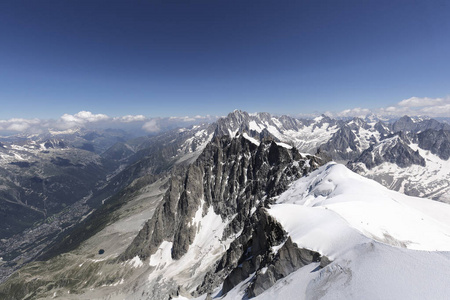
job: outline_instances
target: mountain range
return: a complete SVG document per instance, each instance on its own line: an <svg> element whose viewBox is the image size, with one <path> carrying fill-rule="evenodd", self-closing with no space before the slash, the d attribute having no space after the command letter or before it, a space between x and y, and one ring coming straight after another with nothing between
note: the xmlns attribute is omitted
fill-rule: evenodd
<svg viewBox="0 0 450 300"><path fill-rule="evenodd" d="M55 132L51 134L2 138L0 146L1 213L0 250L0 299L249 299L297 298L304 299L386 299L390 298L441 299L448 293L446 279L450 254L450 206L444 202L450 203L450 125L435 120L405 117L389 122L374 117L339 120L323 115L310 120L262 113L251 114L237 110L215 122L171 130L154 136L132 137L118 130Z"/></svg>

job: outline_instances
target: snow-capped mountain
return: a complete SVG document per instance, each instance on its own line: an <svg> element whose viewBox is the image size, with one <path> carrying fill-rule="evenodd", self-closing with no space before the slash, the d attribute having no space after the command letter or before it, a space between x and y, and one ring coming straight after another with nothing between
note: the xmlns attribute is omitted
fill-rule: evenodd
<svg viewBox="0 0 450 300"><path fill-rule="evenodd" d="M231 202L229 206L222 206L224 199L216 203L213 194L209 195L209 184L214 190L223 191L223 178L201 176L202 170L211 172L203 175L231 174L252 165L253 155L259 155L251 147L266 148L238 139L219 141L230 150L221 152L217 169L210 169L202 157L182 175L176 175L156 210L150 206L144 212L155 211L131 244L130 237L131 226L136 230L137 216L125 216L82 244L79 250L25 268L22 273L12 276L0 289L0 293L9 294L13 300L27 292L32 297L75 299L149 299L271 299L281 296L298 299L388 299L393 298L424 299L440 299L448 293L447 277L450 260L450 206L430 200L410 197L387 189L352 172L342 165L331 163L321 167L304 177L292 181L281 193L269 194L258 191L259 195L248 194L249 198L240 192L243 187L235 186L229 189ZM296 159L285 157L286 168L302 173L307 163L300 157ZM253 153L249 162L244 156L239 160L233 159L244 153ZM138 196L129 204L155 203L154 200L137 202ZM272 144L269 148L280 150L286 154L290 152ZM243 213L234 213L234 208L244 206ZM39 287L50 282L53 286L44 289ZM265 182L251 183L249 177L246 182L257 186ZM104 254L98 254L98 249L104 249ZM220 146L211 151L220 151Z"/></svg>
<svg viewBox="0 0 450 300"><path fill-rule="evenodd" d="M426 296L440 298L449 291L435 271L438 263L446 265L449 261L450 211L446 204L410 197L387 189L352 172L342 165L327 162L329 158L348 163L348 167L389 187L407 194L425 196L444 201L449 189L449 133L440 122L405 117L397 123L386 123L376 118L336 120L323 116L308 120L262 113L253 114L235 111L216 122L168 131L158 135L117 141L101 153L75 146L70 139L62 139L60 133L45 140L22 140L4 141L1 145L7 168L32 169L40 160L52 164L56 172L89 163L80 153L96 157L99 166L112 165L92 191L58 214L12 238L2 239L0 267L4 279L23 262L34 260L0 284L0 299L40 299L44 298L85 299L268 299L280 295L288 298L315 299L407 298L420 299ZM23 158L34 153L37 162L34 166L28 158L19 162L15 153ZM389 277L382 273L392 266L396 266ZM95 141L101 134L92 132L88 137ZM48 174L51 169L43 167L39 177ZM425 290L431 283L434 287L432 292ZM81 211L77 219L68 217ZM410 129L394 133L395 128ZM402 273L407 265L408 275ZM407 280L397 280L402 275Z"/></svg>
<svg viewBox="0 0 450 300"><path fill-rule="evenodd" d="M412 118L408 116L404 116L392 123L392 131L395 132L403 131L406 132L413 132L418 133L429 129L440 130L450 130L450 125L445 123L441 123L436 120L432 119Z"/></svg>
<svg viewBox="0 0 450 300"><path fill-rule="evenodd" d="M280 279L272 286L253 299L272 299L276 298L295 299L445 299L449 289L445 279L449 274L450 254L449 224L450 206L429 200L410 197L386 189L378 184L353 173L341 165L328 164L304 178L298 180L268 209L268 213L276 218L287 232L293 243L300 247L310 249L328 257L331 262L322 268L319 262L309 264ZM244 280L226 295L216 297L220 299L244 299L248 291L259 276L270 278L274 268L267 267L258 271L251 277ZM215 291L213 297L221 292Z"/></svg>
<svg viewBox="0 0 450 300"><path fill-rule="evenodd" d="M93 237L78 245L82 248L94 241L95 247L102 247L107 255L122 266L107 276L120 277L123 272L134 273L134 267L144 260L152 260L150 270L158 268L158 262L169 254L171 258L180 261L177 266L184 264L191 272L196 272L196 283L201 284L204 276L210 271L213 262L226 252L228 246L245 228L247 239L251 238L252 225L247 219L257 208L264 205L264 198L271 198L285 190L289 182L317 167L317 157L304 157L292 148L269 141L258 143L252 138L242 135L233 139L226 136L214 139L205 149L196 161L188 167L178 167L173 170L168 186L163 189L168 190L156 209L151 210L153 217L141 228L143 223L129 220L137 217L127 213L147 204L143 203L140 195L123 202L125 195L129 195L130 191L122 193L122 197L109 200L108 204L87 218L79 228L84 232L89 228L99 226L100 218L108 213L127 216L129 225L117 227L109 221L105 224L104 231L94 232ZM162 273L155 270L152 275L156 281L144 281L142 286L152 297L165 299L167 294L177 292L172 283L157 280ZM117 235L114 241L121 241L122 247L111 246L112 240L97 237L111 231L116 232L120 227L122 232L140 230L134 241L122 240ZM74 230L60 244L50 249L53 254L64 252L71 248L80 236L79 231ZM161 185L154 191L149 191L140 185L133 184L128 190L146 194L161 194ZM77 262L70 260L63 263L69 268L74 267L82 274L87 270ZM174 274L179 274L172 280L183 282L186 278L184 273L172 267ZM19 294L35 287L42 282L37 281L30 286L24 285ZM101 276L89 282L98 281L108 285ZM154 289L150 286L167 286L166 289ZM93 266L90 262L83 265L89 269ZM215 253L214 257L207 258L207 253ZM196 251L193 258L190 253L189 249ZM198 263L197 268L192 265L195 259ZM138 272L149 270L138 268ZM108 206L115 209L108 212ZM220 226L216 230L210 226ZM167 246L167 250L158 250ZM57 273L47 274L52 277ZM58 264L58 259L52 263ZM100 275L95 272L94 277ZM15 280L13 275L10 280Z"/></svg>
<svg viewBox="0 0 450 300"><path fill-rule="evenodd" d="M326 116L322 116L309 120L297 119L285 116L278 117L265 113L250 114L240 111L235 111L224 118L218 120L216 132L233 136L236 132L245 132L250 136L259 140L269 136L276 140L296 147L300 152L313 154L319 151L326 154L336 161L346 163L350 161L349 166L352 170L375 180L392 189L403 192L409 195L426 197L442 201L449 201L450 187L449 183L450 175L447 162L450 156L449 124L439 122L433 119L404 117L385 123L378 118L370 117L365 119L357 118L345 120L334 120ZM428 151L420 154L420 149ZM427 161L430 167L426 166ZM402 138L393 137L394 135Z"/></svg>
<svg viewBox="0 0 450 300"><path fill-rule="evenodd" d="M219 135L228 135L233 136L238 132L245 132L250 136L259 140L269 136L277 141L286 143L297 148L300 152L314 154L319 149L326 151L336 160L345 161L355 158L364 150L368 148L370 144L375 143L382 137L390 133L388 126L383 124L381 121L377 122L368 123L358 117L347 121L331 119L330 117L323 115L313 119L298 119L287 116L273 116L267 113L248 114L248 113L236 110L224 118L219 119L217 122L215 133Z"/></svg>
<svg viewBox="0 0 450 300"><path fill-rule="evenodd" d="M349 168L368 178L374 179L390 189L399 191L408 195L424 197L446 202L450 202L450 162L449 158L450 140L450 131L428 129L417 134L413 133L406 134L401 132L383 140L367 149L355 160L348 163Z"/></svg>

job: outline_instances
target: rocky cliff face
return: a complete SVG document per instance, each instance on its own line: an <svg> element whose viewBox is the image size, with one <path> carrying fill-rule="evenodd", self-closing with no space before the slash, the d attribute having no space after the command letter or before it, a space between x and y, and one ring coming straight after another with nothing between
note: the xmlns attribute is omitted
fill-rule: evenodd
<svg viewBox="0 0 450 300"><path fill-rule="evenodd" d="M154 254L163 240L173 242L172 258L177 259L185 254L194 238L197 228L190 224L197 210L201 208L204 215L210 206L223 220L232 220L225 232L223 239L242 230L246 219L259 200L266 198L271 198L281 193L291 181L316 168L321 163L317 157L302 157L294 147L290 149L277 145L274 141L266 140L257 145L242 136L234 139L226 136L216 139L208 145L196 161L188 167L185 175L181 176L174 173L171 179L170 186L162 204L157 210L154 217L146 223L143 229L121 258L125 260L138 255L141 259L145 259Z"/></svg>
<svg viewBox="0 0 450 300"><path fill-rule="evenodd" d="M210 292L223 282L225 292L257 270L269 268L267 275L261 273L248 295L255 295L292 271L313 260L320 259L320 254L300 249L288 242L282 228L266 213L264 207L285 190L292 181L310 172L326 161L314 156L304 157L294 148L277 145L273 140L264 140L259 145L241 135L235 138L224 136L209 143L195 162L184 170L178 169L173 172L168 189L161 204L156 210L152 219L147 222L132 243L120 257L118 261L127 261L137 256L142 260L152 259L164 244L171 243L170 257L174 260L179 260L190 251L193 243L202 228L200 220L212 210L225 226L219 241L225 241L238 237L219 261L208 267L210 271L199 276L201 282L193 296ZM284 250L276 253L271 248L278 245ZM270 274L272 280L267 282L264 278Z"/></svg>
<svg viewBox="0 0 450 300"><path fill-rule="evenodd" d="M418 133L401 131L382 139L379 143L373 145L361 153L361 155L347 164L350 169L360 174L377 181L387 187L394 190L400 191L408 195L414 196L425 197L445 202L450 202L449 192L450 188L448 181L450 177L447 171L449 167L450 148L449 131L429 129Z"/></svg>
<svg viewBox="0 0 450 300"><path fill-rule="evenodd" d="M329 262L328 258L315 251L298 247L287 235L280 224L271 216L267 212L262 206L247 220L242 233L231 245L228 250L214 266L205 276L202 284L198 286L193 296L211 293L216 288L223 283L222 292L224 295L241 282L249 278L251 274L255 274L246 292L249 298L255 297L275 284L277 280L283 278L298 269L313 262L321 262L321 267L326 266Z"/></svg>
<svg viewBox="0 0 450 300"><path fill-rule="evenodd" d="M419 147L425 150L430 150L434 154L435 154L444 160L448 160L450 157L450 130L438 130L440 131L429 129L418 134L417 137Z"/></svg>
<svg viewBox="0 0 450 300"><path fill-rule="evenodd" d="M334 159L339 161L344 160L348 160L356 156L360 151L361 146L356 135L349 126L343 126L333 135L329 141L320 147L321 151L325 151L331 155Z"/></svg>
<svg viewBox="0 0 450 300"><path fill-rule="evenodd" d="M425 166L425 161L418 151L414 151L409 147L404 135L396 135L382 141L378 144L374 145L362 152L362 154L354 161L349 163L348 165L351 169L357 163L363 163L368 169L372 169L373 167L378 166L385 162L392 163L402 168L408 167L414 164L422 166Z"/></svg>
<svg viewBox="0 0 450 300"><path fill-rule="evenodd" d="M395 132L403 131L406 132L413 132L417 133L423 131L431 129L436 130L450 130L450 126L445 123L441 123L436 120L432 119L414 119L406 115L392 123L392 131Z"/></svg>

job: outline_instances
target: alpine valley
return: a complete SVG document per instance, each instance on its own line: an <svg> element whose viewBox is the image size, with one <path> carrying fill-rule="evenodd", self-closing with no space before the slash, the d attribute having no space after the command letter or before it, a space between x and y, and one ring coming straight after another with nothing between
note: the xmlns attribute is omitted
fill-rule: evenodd
<svg viewBox="0 0 450 300"><path fill-rule="evenodd" d="M323 115L315 118L305 119L236 110L214 122L173 129L149 136L135 136L128 131L108 129L96 130L81 128L64 131L50 130L44 134L6 136L0 138L0 299L253 299L445 299L450 292L450 124L432 119L405 116L388 120L371 114L364 118L336 119Z"/></svg>

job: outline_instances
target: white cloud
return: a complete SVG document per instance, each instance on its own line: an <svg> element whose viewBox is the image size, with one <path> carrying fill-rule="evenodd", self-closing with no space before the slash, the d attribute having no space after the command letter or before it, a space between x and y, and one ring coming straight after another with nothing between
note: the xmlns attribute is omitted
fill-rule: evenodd
<svg viewBox="0 0 450 300"><path fill-rule="evenodd" d="M376 109L358 108L347 109L340 112L325 112L324 114L331 117L363 117L373 113L380 116L388 116L395 117L405 115L416 116L439 117L450 117L450 97L442 98L418 97L410 97L410 98L401 100L397 104L385 107L383 107Z"/></svg>
<svg viewBox="0 0 450 300"><path fill-rule="evenodd" d="M173 117L169 117L170 122L171 121L188 122L192 122L202 118L204 117L199 116L191 117L187 116L181 117L177 117L171 116Z"/></svg>
<svg viewBox="0 0 450 300"><path fill-rule="evenodd" d="M213 122L218 119L218 117L209 115L203 116L198 115L193 117L185 116L181 117L175 116L164 118L156 118L152 119L145 123L142 127L145 131L154 133L159 131L177 128L178 127L185 127L196 124Z"/></svg>
<svg viewBox="0 0 450 300"><path fill-rule="evenodd" d="M443 104L445 100L442 98L437 98L421 97L423 98L417 97L410 97L412 98L405 99L399 102L397 106L406 107L424 107L435 106Z"/></svg>
<svg viewBox="0 0 450 300"><path fill-rule="evenodd" d="M362 108L356 107L358 108L349 109L342 111L336 114L339 117L364 117L372 112L370 110L366 108Z"/></svg>
<svg viewBox="0 0 450 300"><path fill-rule="evenodd" d="M148 119L143 115L128 115L117 117L112 118L104 114L94 114L89 111L81 111L74 115L69 114L65 114L61 116L57 123L59 128L69 128L91 124L92 125L96 123L102 123L104 126L109 124L113 127L118 125L113 125L113 123L124 123L143 122Z"/></svg>
<svg viewBox="0 0 450 300"><path fill-rule="evenodd" d="M55 120L25 119L20 119L0 120L0 131L17 132L40 133L46 132L48 129L65 130L75 128L116 128L127 130L137 131L142 130L152 133L168 130L178 127L183 127L205 122L210 122L215 121L217 117L199 115L192 117L187 116L183 117L174 117L149 119L143 115L127 115L115 117L110 117L105 114L96 114L89 111L81 111L75 114L64 114L59 118Z"/></svg>
<svg viewBox="0 0 450 300"><path fill-rule="evenodd" d="M197 115L193 117L187 116L179 117L175 116L169 117L168 120L172 122L184 122L188 123L201 122L207 122L214 121L220 117L207 115L205 116Z"/></svg>
<svg viewBox="0 0 450 300"><path fill-rule="evenodd" d="M398 102L396 105L385 108L381 108L379 111L380 114L393 115L408 115L417 116L440 117L450 117L450 97L442 98L418 97L411 97Z"/></svg>
<svg viewBox="0 0 450 300"><path fill-rule="evenodd" d="M93 114L92 112L88 111L81 111L74 115L66 114L60 117L63 122L72 123L83 124L89 122L95 122L108 120L109 118L107 115L103 114Z"/></svg>
<svg viewBox="0 0 450 300"><path fill-rule="evenodd" d="M447 104L436 106L432 106L423 108L422 111L426 114L435 116L439 116L446 117L450 116L450 103L447 103Z"/></svg>
<svg viewBox="0 0 450 300"><path fill-rule="evenodd" d="M393 106L390 106L384 109L386 112L396 112L398 109L397 108Z"/></svg>
<svg viewBox="0 0 450 300"><path fill-rule="evenodd" d="M145 116L141 115L127 115L122 117L114 118L114 119L119 121L120 122L129 123L134 122L138 122L147 120L147 118Z"/></svg>
<svg viewBox="0 0 450 300"><path fill-rule="evenodd" d="M141 128L148 132L157 132L161 130L156 119L153 119L145 123Z"/></svg>
<svg viewBox="0 0 450 300"><path fill-rule="evenodd" d="M38 131L41 121L38 119L32 119L12 118L14 119L4 120L0 120L0 130L14 131L21 132L25 131L30 129L31 130L35 132Z"/></svg>

